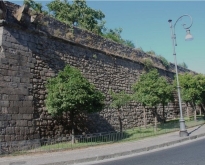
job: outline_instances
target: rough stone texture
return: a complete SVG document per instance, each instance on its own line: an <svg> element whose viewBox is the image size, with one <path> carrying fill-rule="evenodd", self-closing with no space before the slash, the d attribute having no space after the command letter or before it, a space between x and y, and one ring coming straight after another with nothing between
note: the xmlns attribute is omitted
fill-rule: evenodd
<svg viewBox="0 0 205 165"><path fill-rule="evenodd" d="M55 76L67 64L78 68L87 79L106 95L106 106L102 112L89 115L88 117L84 116L79 116L79 121L86 121L87 125L79 132L101 132L117 130L119 129L118 119L116 110L109 107L111 100L109 93L110 88L116 92L123 90L131 94L131 86L144 71L143 58L152 58L160 74L166 77L171 81L174 76L174 66L172 63L169 70L165 69L159 60L135 49L129 48L103 38L92 33L75 28L72 29L65 25L51 18L39 16L37 23L26 28L20 24L15 19L12 14L19 6L6 2L8 9L8 15L7 22L4 26L0 27L0 37L2 41L0 56L0 107L1 111L0 118L0 134L2 145L2 150L5 152L13 150L15 145L25 148L33 147L30 144L39 145L40 143L39 139L57 139L61 137L69 139L70 129L66 114L60 118L52 118L47 111L44 102L46 95L45 84L48 78ZM123 108L122 117L123 129L130 128L143 125L143 108L137 103L133 103ZM171 119L179 116L178 101L171 103L166 107L167 118ZM153 123L153 116L152 111L146 110L147 124ZM180 72L189 71L179 67ZM161 109L159 106L159 115L161 115ZM183 104L184 113L186 111Z"/></svg>

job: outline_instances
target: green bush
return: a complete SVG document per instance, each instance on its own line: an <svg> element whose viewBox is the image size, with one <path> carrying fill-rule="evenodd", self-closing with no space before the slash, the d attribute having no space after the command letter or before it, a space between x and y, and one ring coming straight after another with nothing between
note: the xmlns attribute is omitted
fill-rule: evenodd
<svg viewBox="0 0 205 165"><path fill-rule="evenodd" d="M154 67L154 63L153 63L152 59L147 58L143 58L142 62L144 65L145 69L149 70L153 68Z"/></svg>
<svg viewBox="0 0 205 165"><path fill-rule="evenodd" d="M159 58L162 64L166 69L169 68L170 64L166 59L167 58L162 57L164 56L158 55L157 57Z"/></svg>

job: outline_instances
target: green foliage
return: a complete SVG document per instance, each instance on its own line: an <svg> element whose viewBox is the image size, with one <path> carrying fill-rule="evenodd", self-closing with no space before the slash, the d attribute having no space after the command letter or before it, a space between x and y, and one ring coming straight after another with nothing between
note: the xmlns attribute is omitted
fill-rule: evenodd
<svg viewBox="0 0 205 165"><path fill-rule="evenodd" d="M123 43L125 45L132 48L135 48L135 46L133 42L129 40L124 40Z"/></svg>
<svg viewBox="0 0 205 165"><path fill-rule="evenodd" d="M93 54L93 58L96 59L97 59L97 55L95 54Z"/></svg>
<svg viewBox="0 0 205 165"><path fill-rule="evenodd" d="M143 52L145 51L141 48L143 47L139 47L135 49L138 50L142 52Z"/></svg>
<svg viewBox="0 0 205 165"><path fill-rule="evenodd" d="M66 0L60 1L62 0L54 0L47 4L48 9L52 12L55 18L59 20L68 24L82 28L84 28L88 30L96 33L101 34L101 31L104 26L105 22L101 20L106 16L99 10L95 10L87 6L86 1L84 0L74 0L71 4Z"/></svg>
<svg viewBox="0 0 205 165"><path fill-rule="evenodd" d="M143 60L142 61L146 70L150 70L153 69L154 65L153 61L151 60L153 59L147 58L143 58Z"/></svg>
<svg viewBox="0 0 205 165"><path fill-rule="evenodd" d="M201 90L200 96L199 94L199 99L197 100L197 104L200 105L200 104L204 106L203 107L205 106L205 76L203 74L199 74L194 76L196 83L196 87L200 92Z"/></svg>
<svg viewBox="0 0 205 165"><path fill-rule="evenodd" d="M127 104L126 103L130 101L131 97L128 93L127 95L124 91L118 92L120 93L115 93L111 91L110 94L111 94L112 102L110 106L114 108L119 109L123 106Z"/></svg>
<svg viewBox="0 0 205 165"><path fill-rule="evenodd" d="M156 106L161 103L161 104L165 105L169 103L169 102L173 100L173 89L172 85L170 85L164 77L160 77L159 74L156 69L154 69L147 73L142 74L137 82L133 85L134 95L134 99L139 102L143 104L143 106L146 106L151 107Z"/></svg>
<svg viewBox="0 0 205 165"><path fill-rule="evenodd" d="M164 56L159 55L156 57L158 57L165 68L169 68L170 64L166 59L167 58L162 57Z"/></svg>
<svg viewBox="0 0 205 165"><path fill-rule="evenodd" d="M24 0L24 4L29 4L30 7L38 14L42 13L47 14L47 12L42 9L43 7L41 3L36 2L33 0Z"/></svg>
<svg viewBox="0 0 205 165"><path fill-rule="evenodd" d="M156 53L152 50L145 52L146 53L153 56L156 56Z"/></svg>
<svg viewBox="0 0 205 165"><path fill-rule="evenodd" d="M116 42L133 48L135 47L133 42L129 40L126 40L122 39L121 35L122 29L120 28L112 30L112 29L107 30L104 26L105 26L105 21L102 19L106 17L105 16L103 12L99 10L95 10L87 6L86 0L73 0L70 4L68 0L53 0L47 4L48 9L50 14L54 16L56 19L69 25L79 27L79 28L88 30L97 34L101 35L106 38L110 39ZM42 4L38 3L33 0L24 0L24 3L26 3L30 5L37 13L43 13L47 14L49 12L42 10ZM103 31L104 28L104 33Z"/></svg>
<svg viewBox="0 0 205 165"><path fill-rule="evenodd" d="M103 38L104 37L110 39L116 42L124 45L127 46L134 48L135 47L133 42L129 40L126 40L122 39L121 35L122 31L122 28L115 28L114 30L112 29L108 29L104 28Z"/></svg>
<svg viewBox="0 0 205 165"><path fill-rule="evenodd" d="M121 115L120 108L125 105L127 105L125 104L131 100L131 96L130 95L125 93L125 91L122 91L118 93L115 93L111 91L110 92L112 100L112 102L110 106L117 109L118 111L118 116L120 132L122 132L122 126Z"/></svg>
<svg viewBox="0 0 205 165"><path fill-rule="evenodd" d="M177 65L180 66L186 69L188 69L188 65L184 62Z"/></svg>
<svg viewBox="0 0 205 165"><path fill-rule="evenodd" d="M104 95L95 88L87 79L83 77L79 70L69 66L66 66L63 71L60 71L58 75L56 77L49 79L46 85L46 88L48 92L48 94L46 98L46 106L48 110L48 112L55 116L56 115L60 115L64 112L69 112L67 111L74 113L75 115L81 112L85 112L89 113L96 112L102 110L103 106Z"/></svg>
<svg viewBox="0 0 205 165"><path fill-rule="evenodd" d="M205 97L204 99L205 89L205 76L201 74L195 75L188 73L184 73L186 74L179 75L179 81L181 89L181 93L182 99L184 102L187 102L194 106L198 104L205 103ZM174 84L176 85L176 78Z"/></svg>

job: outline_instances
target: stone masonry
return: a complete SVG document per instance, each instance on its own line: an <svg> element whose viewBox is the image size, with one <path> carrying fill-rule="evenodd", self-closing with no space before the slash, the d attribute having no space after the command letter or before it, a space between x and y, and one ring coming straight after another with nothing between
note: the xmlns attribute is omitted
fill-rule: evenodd
<svg viewBox="0 0 205 165"><path fill-rule="evenodd" d="M53 77L68 64L79 69L87 79L106 95L106 106L102 112L89 115L88 117L84 116L78 116L86 121L86 127L78 132L100 132L118 130L119 126L116 110L109 107L111 101L109 90L117 92L124 90L128 93L131 93L131 86L144 71L143 58L151 58L160 74L166 77L169 81L173 80L174 74L174 66L172 63L168 71L163 65L160 60L136 49L130 48L105 39L92 33L76 28L71 28L66 25L47 16L38 16L35 23L26 26L18 22L13 15L19 6L6 1L6 5L8 10L6 22L0 29L1 48L0 51L0 129L0 138L3 152L15 150L20 145L22 149L40 145L40 139L43 139L63 137L69 137L70 134L67 122L66 114L60 118L53 118L48 113L44 103L46 95L45 84L48 78ZM130 128L143 125L143 109L139 104L134 102L123 108L122 117L123 129ZM171 119L178 116L179 112L177 102L169 104L166 108L167 118ZM152 112L147 110L146 114L148 124L153 122L153 116ZM179 72L192 71L179 68Z"/></svg>

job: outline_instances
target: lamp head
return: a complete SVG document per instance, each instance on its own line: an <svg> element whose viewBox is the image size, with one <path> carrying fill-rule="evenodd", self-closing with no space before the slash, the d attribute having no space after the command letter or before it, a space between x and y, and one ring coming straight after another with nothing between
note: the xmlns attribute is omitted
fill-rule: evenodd
<svg viewBox="0 0 205 165"><path fill-rule="evenodd" d="M187 33L185 37L185 41L189 41L193 40L193 36L190 34L190 30L189 29L185 31L187 32Z"/></svg>

